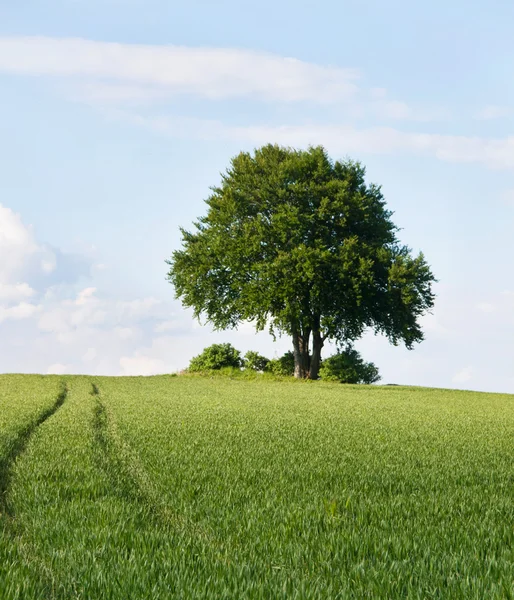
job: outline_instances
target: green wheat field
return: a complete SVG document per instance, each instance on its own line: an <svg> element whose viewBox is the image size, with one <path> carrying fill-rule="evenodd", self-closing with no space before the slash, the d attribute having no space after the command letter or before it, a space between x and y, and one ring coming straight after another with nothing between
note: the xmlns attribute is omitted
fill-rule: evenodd
<svg viewBox="0 0 514 600"><path fill-rule="evenodd" d="M180 376L119 378L109 377L2 375L0 381L0 598L9 600L90 599L272 599L406 598L493 599L514 598L514 396L408 387L371 386Z"/></svg>

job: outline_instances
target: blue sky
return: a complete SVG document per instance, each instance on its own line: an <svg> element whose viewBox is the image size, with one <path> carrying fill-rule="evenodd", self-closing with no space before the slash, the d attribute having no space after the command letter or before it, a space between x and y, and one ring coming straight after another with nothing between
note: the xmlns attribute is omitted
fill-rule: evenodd
<svg viewBox="0 0 514 600"><path fill-rule="evenodd" d="M178 226L187 226L205 210L203 202L234 154L270 142L300 147L322 143L334 159L349 156L365 163L369 181L379 183L401 230L400 238L416 251L423 250L438 279L436 309L423 320L427 340L410 352L369 334L358 345L365 358L379 365L384 382L514 392L514 280L512 271L514 210L514 81L511 76L513 4L509 2L469 3L412 3L404 1L264 2L251 5L233 1L175 3L153 0L28 0L23 3L5 0L0 6L0 371L118 374L150 374L180 369L205 346L216 341L229 341L242 350L257 349L271 357L290 348L287 337L274 342L245 324L236 332L216 333L195 323L174 299L164 261L180 243Z"/></svg>

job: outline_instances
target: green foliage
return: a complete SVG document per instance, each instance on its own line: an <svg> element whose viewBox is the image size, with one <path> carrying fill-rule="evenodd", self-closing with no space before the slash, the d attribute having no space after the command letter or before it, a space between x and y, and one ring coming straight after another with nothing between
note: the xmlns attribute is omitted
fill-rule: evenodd
<svg viewBox="0 0 514 600"><path fill-rule="evenodd" d="M512 466L514 459L514 396L428 389L378 386L302 385L295 381L273 382L253 372L254 380L192 376L122 377L67 377L69 392L64 404L36 430L13 465L7 492L10 515L0 517L0 600L135 599L229 599L434 598L502 600L512 598L513 535ZM0 397L14 424L18 405L24 415L26 401L36 410L52 404L60 380L47 377L39 388L30 377L16 379L16 387L2 394L5 377L0 375Z"/></svg>
<svg viewBox="0 0 514 600"><path fill-rule="evenodd" d="M233 159L221 182L207 199L207 214L194 223L194 232L181 229L183 247L172 254L168 277L185 306L193 308L196 318L203 316L218 329L231 328L246 320L253 322L259 331L269 326L271 332L284 333L301 338L304 362L308 363L307 350L311 333L319 351L324 340L333 339L342 346L360 337L367 327L384 334L395 344L403 341L409 349L424 338L418 318L433 306L432 284L434 277L422 254L413 257L409 248L400 244L394 224L379 186L366 184L364 166L350 160L332 162L321 146L304 151L268 145L252 153L242 152Z"/></svg>
<svg viewBox="0 0 514 600"><path fill-rule="evenodd" d="M288 351L281 357L269 361L266 370L278 376L293 376L294 372L294 356L292 351Z"/></svg>
<svg viewBox="0 0 514 600"><path fill-rule="evenodd" d="M224 343L220 344L214 344L204 349L201 354L191 359L188 369L190 372L194 372L214 370L218 370L227 367L240 368L243 364L240 351L236 349L229 343Z"/></svg>
<svg viewBox="0 0 514 600"><path fill-rule="evenodd" d="M372 363L364 362L358 351L353 348L349 347L328 358L323 360L319 373L322 380L329 381L338 381L342 383L355 384L370 384L378 382L381 378L377 367Z"/></svg>
<svg viewBox="0 0 514 600"><path fill-rule="evenodd" d="M243 364L244 368L260 372L264 371L269 363L269 359L255 351L248 351L245 355Z"/></svg>

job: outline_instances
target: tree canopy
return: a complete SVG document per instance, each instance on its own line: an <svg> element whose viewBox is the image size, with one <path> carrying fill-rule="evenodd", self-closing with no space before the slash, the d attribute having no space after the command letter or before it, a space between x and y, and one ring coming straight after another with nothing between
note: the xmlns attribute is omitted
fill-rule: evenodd
<svg viewBox="0 0 514 600"><path fill-rule="evenodd" d="M206 200L207 214L194 223L194 232L181 229L183 247L172 254L168 277L185 306L193 308L196 317L204 316L216 329L234 328L243 321L252 321L258 331L268 327L272 334L286 334L292 336L296 377L317 378L324 341L330 339L342 347L357 339L369 328L386 336L395 345L402 341L409 349L424 338L418 319L433 306L432 282L436 281L422 253L414 257L411 250L398 242L397 231L379 186L365 183L365 169L360 163L349 160L333 162L321 146L298 150L267 144L251 153L242 152L232 160L220 183Z"/></svg>

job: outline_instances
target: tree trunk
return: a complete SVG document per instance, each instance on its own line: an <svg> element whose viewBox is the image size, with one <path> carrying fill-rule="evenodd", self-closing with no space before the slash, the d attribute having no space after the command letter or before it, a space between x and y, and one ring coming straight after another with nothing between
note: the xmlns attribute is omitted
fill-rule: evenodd
<svg viewBox="0 0 514 600"><path fill-rule="evenodd" d="M321 353L324 342L320 329L321 323L320 315L315 315L313 321L313 349L312 356L310 361L308 377L310 379L318 379L321 360Z"/></svg>
<svg viewBox="0 0 514 600"><path fill-rule="evenodd" d="M309 375L310 364L309 347L310 329L302 333L295 331L293 333L294 360L295 364L294 373L295 378L307 378Z"/></svg>
<svg viewBox="0 0 514 600"><path fill-rule="evenodd" d="M321 362L321 352L324 342L324 341L319 330L313 332L313 349L308 376L309 379L318 379L319 374L319 370Z"/></svg>

